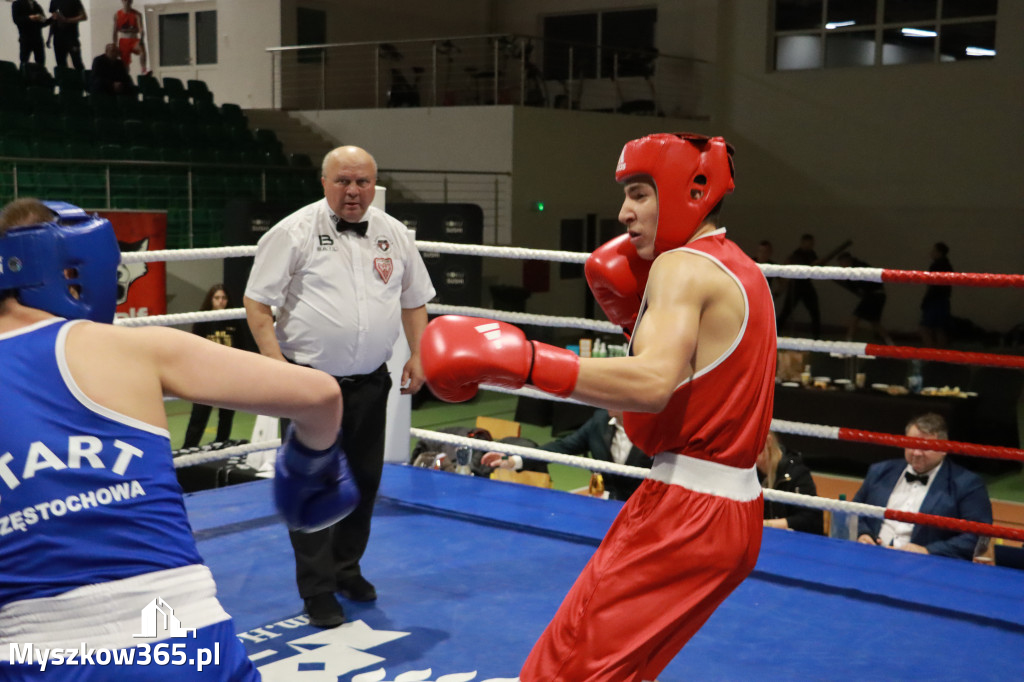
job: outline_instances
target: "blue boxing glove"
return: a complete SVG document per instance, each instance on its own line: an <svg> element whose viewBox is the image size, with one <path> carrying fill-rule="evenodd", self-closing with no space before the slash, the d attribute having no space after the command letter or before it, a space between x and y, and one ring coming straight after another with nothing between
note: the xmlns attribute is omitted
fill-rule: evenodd
<svg viewBox="0 0 1024 682"><path fill-rule="evenodd" d="M348 465L346 455L337 444L325 450L313 450L301 443L294 435L294 427L290 426L278 452L275 463L274 493L275 505L291 530L313 532L328 527L350 514L360 502L360 495Z"/></svg>

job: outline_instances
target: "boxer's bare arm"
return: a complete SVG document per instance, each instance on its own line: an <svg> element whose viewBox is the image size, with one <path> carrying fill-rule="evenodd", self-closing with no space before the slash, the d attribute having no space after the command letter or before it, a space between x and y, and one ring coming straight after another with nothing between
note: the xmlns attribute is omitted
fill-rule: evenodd
<svg viewBox="0 0 1024 682"><path fill-rule="evenodd" d="M659 257L652 267L647 290L647 308L635 333L632 357L581 359L579 377L573 397L581 401L611 409L648 412L657 412L664 408L673 391L697 369L711 363L727 350L741 328L744 310L743 297L737 284L709 259L688 252L672 252Z"/></svg>
<svg viewBox="0 0 1024 682"><path fill-rule="evenodd" d="M246 311L247 321L255 341L262 355L276 360L285 361L275 334L273 313L270 306L243 296L243 304Z"/></svg>
<svg viewBox="0 0 1024 682"><path fill-rule="evenodd" d="M80 389L91 399L103 406L152 425L166 428L163 398L164 394L216 406L289 418L295 423L300 440L310 448L321 449L329 447L336 439L342 411L340 392L336 381L327 374L210 342L193 334L173 329L156 327L131 329L99 324L78 324L71 329L67 345L69 369Z"/></svg>

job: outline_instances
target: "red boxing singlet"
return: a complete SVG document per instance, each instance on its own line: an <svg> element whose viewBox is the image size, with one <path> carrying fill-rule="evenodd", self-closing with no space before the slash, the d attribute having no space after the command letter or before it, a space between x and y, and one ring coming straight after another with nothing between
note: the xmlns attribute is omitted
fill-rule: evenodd
<svg viewBox="0 0 1024 682"><path fill-rule="evenodd" d="M626 432L635 445L652 456L664 452L673 452L739 468L752 468L766 439L772 415L776 364L776 334L773 299L765 277L756 264L719 229L678 249L710 258L735 280L742 290L746 304L744 326L732 347L722 356L678 387L666 407L659 413L626 412L623 419ZM645 310L646 300L638 316L638 327Z"/></svg>

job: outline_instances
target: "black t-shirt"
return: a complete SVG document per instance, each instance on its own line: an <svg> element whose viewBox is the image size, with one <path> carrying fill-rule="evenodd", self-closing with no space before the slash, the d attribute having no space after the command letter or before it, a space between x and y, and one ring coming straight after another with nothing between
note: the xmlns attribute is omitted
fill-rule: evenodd
<svg viewBox="0 0 1024 682"><path fill-rule="evenodd" d="M52 14L59 12L63 17L75 17L84 13L84 8L80 0L51 0L49 11ZM75 38L79 37L79 33L78 22L72 23L55 22L53 23L55 35L64 38Z"/></svg>
<svg viewBox="0 0 1024 682"><path fill-rule="evenodd" d="M928 285L924 298L925 301L949 300L951 297L952 287L943 285ZM941 256L932 262L929 268L929 272L953 272L954 270L949 259L945 256Z"/></svg>
<svg viewBox="0 0 1024 682"><path fill-rule="evenodd" d="M13 21L19 30L19 36L22 41L38 42L42 40L42 31L44 23L28 19L31 15L45 15L43 8L34 0L15 0L11 7Z"/></svg>

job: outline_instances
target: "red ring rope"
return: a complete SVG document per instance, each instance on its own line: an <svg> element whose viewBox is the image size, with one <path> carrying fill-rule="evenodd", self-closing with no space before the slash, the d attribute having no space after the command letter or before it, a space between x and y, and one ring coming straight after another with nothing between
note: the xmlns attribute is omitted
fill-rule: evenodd
<svg viewBox="0 0 1024 682"><path fill-rule="evenodd" d="M888 446L950 452L967 455L1024 462L1024 450L1009 447L985 445L946 440L919 438L839 427L838 440L868 443Z"/></svg>
<svg viewBox="0 0 1024 682"><path fill-rule="evenodd" d="M935 515L886 509L885 518L890 520L916 524L924 524L950 530L973 533L978 535L1024 541L1024 529L1017 529L979 522L956 519Z"/></svg>
<svg viewBox="0 0 1024 682"><path fill-rule="evenodd" d="M1017 275L982 273L934 272L911 270L902 270L882 269L882 282L911 283L922 283L938 285L958 285L995 288L1001 287L1024 288L1024 275Z"/></svg>
<svg viewBox="0 0 1024 682"><path fill-rule="evenodd" d="M939 349L881 345L877 344L866 344L865 353L872 356L905 359L914 359L936 361L947 363L1024 369L1024 356L1008 355L947 350Z"/></svg>

